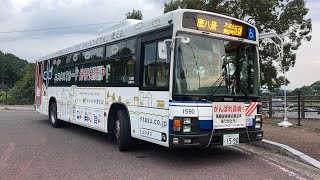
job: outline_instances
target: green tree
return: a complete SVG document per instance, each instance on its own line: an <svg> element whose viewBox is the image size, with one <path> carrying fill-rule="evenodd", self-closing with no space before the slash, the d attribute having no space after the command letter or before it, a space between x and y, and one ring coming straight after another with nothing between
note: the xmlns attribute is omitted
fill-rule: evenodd
<svg viewBox="0 0 320 180"><path fill-rule="evenodd" d="M320 81L317 81L315 82L309 86L304 86L300 88L297 88L288 95L296 95L298 94L298 90L299 91L303 92L303 94L310 95L320 95Z"/></svg>
<svg viewBox="0 0 320 180"><path fill-rule="evenodd" d="M12 54L8 53L2 53L0 50L0 84L5 85L11 87L21 78L22 78L23 74L22 72L24 68L28 63L26 60L23 60L19 58Z"/></svg>
<svg viewBox="0 0 320 180"><path fill-rule="evenodd" d="M143 16L141 11L139 10L137 10L133 9L132 12L127 12L126 15L126 19L135 19L142 20Z"/></svg>
<svg viewBox="0 0 320 180"><path fill-rule="evenodd" d="M320 93L320 81L318 81L314 82L311 86L312 90L318 93Z"/></svg>
<svg viewBox="0 0 320 180"><path fill-rule="evenodd" d="M231 16L243 20L252 24L257 27L259 33L275 31L285 39L284 52L284 58L280 61L277 57L275 49L270 42L261 42L260 58L261 76L262 85L265 85L271 91L279 89L283 83L284 78L278 74L279 68L274 65L275 60L284 67L286 71L295 65L296 57L296 51L301 45L303 40L310 41L311 37L312 26L311 19L307 19L306 17L308 10L305 6L305 0L177 0L173 1L164 4L164 12L168 12L179 8L183 8L203 10Z"/></svg>
<svg viewBox="0 0 320 180"><path fill-rule="evenodd" d="M34 99L34 93L35 85L34 87L35 77L35 64L33 63L29 63L31 64L27 64L23 70L23 76L20 80L16 82L15 86L9 91L10 98L9 103L12 104L32 104Z"/></svg>

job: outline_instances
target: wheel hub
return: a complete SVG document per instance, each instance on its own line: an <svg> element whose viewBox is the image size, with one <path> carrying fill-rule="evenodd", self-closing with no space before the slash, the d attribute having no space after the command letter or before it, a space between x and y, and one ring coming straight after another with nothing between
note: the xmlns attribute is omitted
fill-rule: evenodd
<svg viewBox="0 0 320 180"><path fill-rule="evenodd" d="M51 111L51 122L54 123L55 123L56 119L55 121L55 109L54 107Z"/></svg>
<svg viewBox="0 0 320 180"><path fill-rule="evenodd" d="M115 123L115 137L118 142L119 142L120 138L120 120L117 120Z"/></svg>

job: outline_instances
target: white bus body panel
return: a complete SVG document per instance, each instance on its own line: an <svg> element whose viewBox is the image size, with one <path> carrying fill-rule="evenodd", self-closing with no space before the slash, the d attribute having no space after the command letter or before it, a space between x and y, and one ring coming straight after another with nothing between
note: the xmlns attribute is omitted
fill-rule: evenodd
<svg viewBox="0 0 320 180"><path fill-rule="evenodd" d="M139 127L140 139L168 147L169 145L168 137L169 137L169 92L167 91L139 91Z"/></svg>

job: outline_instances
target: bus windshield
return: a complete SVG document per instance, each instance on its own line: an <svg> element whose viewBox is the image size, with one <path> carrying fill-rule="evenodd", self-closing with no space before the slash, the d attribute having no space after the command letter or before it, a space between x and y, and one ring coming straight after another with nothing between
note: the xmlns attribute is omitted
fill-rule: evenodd
<svg viewBox="0 0 320 180"><path fill-rule="evenodd" d="M181 39L177 39L175 54L174 88L172 92L176 95L208 95L219 96L244 95L259 96L260 76L257 49L255 45L247 44L241 42L221 40L203 36L187 34L182 33L178 35L190 38L190 43L182 43Z"/></svg>

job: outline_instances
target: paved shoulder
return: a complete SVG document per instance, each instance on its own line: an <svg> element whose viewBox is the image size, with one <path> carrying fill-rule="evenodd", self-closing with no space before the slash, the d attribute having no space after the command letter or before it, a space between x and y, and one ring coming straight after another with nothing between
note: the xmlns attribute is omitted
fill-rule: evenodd
<svg viewBox="0 0 320 180"><path fill-rule="evenodd" d="M270 124L266 124L263 126L264 134L264 138L269 140L283 144L285 144L304 153L313 158L317 160L320 160L320 133L313 132L307 129L301 128L297 128L293 127L287 128L280 127Z"/></svg>
<svg viewBox="0 0 320 180"><path fill-rule="evenodd" d="M246 151L252 153L253 156L257 156L267 162L274 166L275 166L293 176L295 176L298 174L303 174L313 179L320 179L320 170L312 166L299 162L298 161L286 156L280 155L282 154L277 154L272 151L267 150L247 144L241 144L237 146L237 147ZM299 173L294 173L297 172Z"/></svg>

